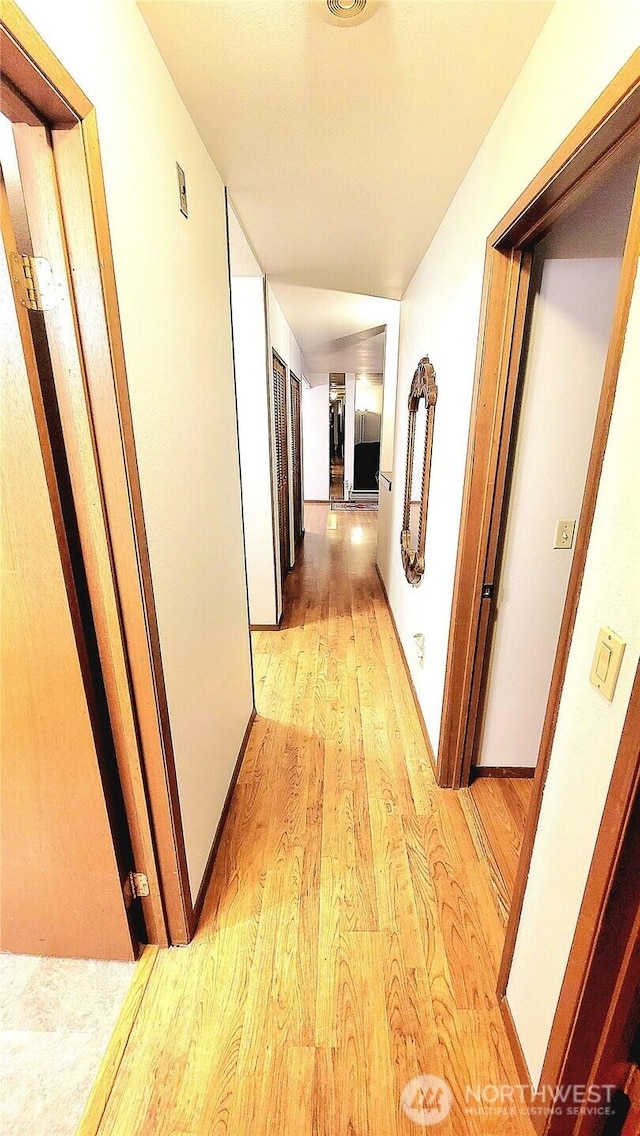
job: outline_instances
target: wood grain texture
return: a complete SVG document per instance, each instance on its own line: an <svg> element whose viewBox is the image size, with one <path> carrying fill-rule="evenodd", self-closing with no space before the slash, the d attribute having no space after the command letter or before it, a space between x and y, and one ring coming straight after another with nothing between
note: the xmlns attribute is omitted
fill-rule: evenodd
<svg viewBox="0 0 640 1136"><path fill-rule="evenodd" d="M493 583L493 565L488 563L489 551L496 546L491 533L499 523L514 401L525 324L526 296L530 283L530 257L514 247L503 252L487 244L480 321L481 333L478 341L460 529L448 647L442 719L438 747L438 774L440 785L457 787L465 783L464 770L468 781L470 762L464 752L469 724L473 725L477 699L472 688L481 661L478 656L486 642L490 605L482 596L483 583Z"/></svg>
<svg viewBox="0 0 640 1136"><path fill-rule="evenodd" d="M637 1063L637 1044L633 1041L640 1019L640 910L637 867L640 857L640 668L638 664L609 789L565 975L556 1010L550 1044L545 1055L542 1077L554 1077L556 1083L615 1083L620 1089L629 1070L633 1049ZM546 1136L561 1136L561 1126L550 1117ZM586 1121L579 1126L580 1136L587 1136L588 1128ZM635 1131L631 1122L629 1133Z"/></svg>
<svg viewBox="0 0 640 1136"><path fill-rule="evenodd" d="M177 791L177 784L137 466L96 121L94 107L12 0L0 0L0 56L2 60L3 108L15 122L37 125L40 119L29 110L35 108L52 129L61 197L60 203L72 264L71 280L85 352L87 393L93 410L96 451L100 462L106 510L113 535L112 549L136 709L149 809L140 791L139 758L130 745L122 746L120 756L130 760L131 770L123 769L123 783L134 787L128 815L137 865L150 877L151 895L142 901L149 937L160 944L188 942L193 915ZM159 895L146 813L150 811L156 841L156 853L163 894ZM122 709L124 718L128 716L126 692Z"/></svg>
<svg viewBox="0 0 640 1136"><path fill-rule="evenodd" d="M331 514L327 506L306 506L306 536L296 569L287 579L282 630L254 633L257 717L231 804L198 931L190 946L158 956L99 1127L99 1136L358 1136L409 1136L417 1130L398 1105L403 1086L420 1072L445 1076L456 1098L450 1115L438 1130L447 1136L531 1136L528 1117L467 1114L463 1090L468 1083L519 1080L494 991L504 929L495 898L490 867L474 842L460 794L440 790L436 782L412 700L389 613L375 570L376 517L372 514Z"/></svg>
<svg viewBox="0 0 640 1136"><path fill-rule="evenodd" d="M272 356L272 369L273 387L272 391L274 422L276 489L277 497L281 587L290 568L291 557L290 540L290 506L287 407L287 367L274 350Z"/></svg>
<svg viewBox="0 0 640 1136"><path fill-rule="evenodd" d="M540 236L551 215L553 220L557 219L559 202L566 204L568 197L581 180L603 162L609 153L615 151L620 141L636 124L640 115L640 48L636 47L629 59L542 168L495 228L489 239L492 245L502 242L518 246L533 241Z"/></svg>
<svg viewBox="0 0 640 1136"><path fill-rule="evenodd" d="M102 166L95 110L91 110L81 123L104 309L103 318L108 340L134 533L137 574L127 571L127 544L121 535L113 556L119 584L123 621L127 641L153 827L157 835L156 849L169 937L173 945L189 942L192 908L167 699L134 434ZM93 385L92 371L87 375L96 429L96 443L100 450L100 435L110 431L111 416L99 414L105 403L111 403L112 392L104 385L100 399ZM58 132L53 131L57 167L60 173L71 157ZM105 505L113 518L113 501L105 485ZM113 480L118 480L118 469L110 469ZM104 448L101 454L103 477L105 473ZM71 237L72 256L78 253Z"/></svg>
<svg viewBox="0 0 640 1136"><path fill-rule="evenodd" d="M293 535L295 550L304 532L303 475L301 400L301 381L290 371L290 400L291 460Z"/></svg>
<svg viewBox="0 0 640 1136"><path fill-rule="evenodd" d="M0 583L1 634L0 645L2 748L2 857L0 887L2 895L1 949L22 953L58 956L131 959L135 957L121 886L121 870L113 840L108 795L110 779L90 642L82 604L80 573L64 506L27 310L13 298L9 257L17 252L4 181L0 171L0 215L3 243L0 253L0 455Z"/></svg>
<svg viewBox="0 0 640 1136"><path fill-rule="evenodd" d="M0 0L0 51L3 73L19 91L28 96L33 105L46 119L48 123L56 125L72 125L91 110L91 104L84 94L13 0Z"/></svg>
<svg viewBox="0 0 640 1136"><path fill-rule="evenodd" d="M464 798L475 815L486 837L491 855L495 857L498 870L504 883L508 898L507 910L514 892L516 872L533 787L531 779L513 778L482 778L474 782L464 794Z"/></svg>
<svg viewBox="0 0 640 1136"><path fill-rule="evenodd" d="M79 1125L76 1136L93 1136L98 1129L118 1071L130 1034L148 985L159 951L157 946L147 945L144 949L135 972L134 977L123 1004L107 1050L102 1061Z"/></svg>
<svg viewBox="0 0 640 1136"><path fill-rule="evenodd" d="M144 771L139 744L137 709L131 679L122 598L133 591L138 597L139 579L120 426L99 273L99 266L81 126L53 132L53 152L36 136L33 160L40 179L47 178L54 194L57 182L60 207L60 237L64 223L64 243L70 263L65 302L75 306L78 345L77 356L83 367L65 367L65 383L57 382L59 402L68 405L71 417L78 424L72 436L67 428L69 460L78 478L93 487L93 498L103 497L93 521L89 521L87 507L79 510L79 524L87 527L87 540L96 545L95 525L100 523L102 558L112 562L99 581L94 574L89 581L95 606L100 593L101 620L99 626L105 683L136 870L148 875L150 894L140 901L150 942L168 945ZM21 147L31 151L34 139L28 127L20 126ZM38 209L42 194L39 189L32 193L31 207ZM92 438L95 448L83 443L80 423L84 420L85 439ZM61 239L55 264L61 271ZM85 468L87 457L92 465L88 473ZM82 384L82 390L74 391L74 385ZM56 338L61 337L56 324Z"/></svg>

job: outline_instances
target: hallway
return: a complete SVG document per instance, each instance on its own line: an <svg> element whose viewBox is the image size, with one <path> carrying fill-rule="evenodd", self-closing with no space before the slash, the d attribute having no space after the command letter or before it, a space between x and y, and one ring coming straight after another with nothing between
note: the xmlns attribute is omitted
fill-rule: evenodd
<svg viewBox="0 0 640 1136"><path fill-rule="evenodd" d="M375 570L376 515L329 512L327 505L306 506L306 533L300 565L287 581L288 601L283 631L257 633L254 642L257 714L224 833L198 934L190 947L158 953L99 1130L101 1136L313 1136L395 1136L420 1130L398 1107L403 1085L422 1072L444 1077L454 1093L453 1111L437 1128L445 1135L526 1136L532 1132L528 1118L465 1114L464 1086L520 1082L495 999L496 974L504 933L504 879L493 858L481 858L482 839L469 791L447 792L436 788L387 607Z"/></svg>

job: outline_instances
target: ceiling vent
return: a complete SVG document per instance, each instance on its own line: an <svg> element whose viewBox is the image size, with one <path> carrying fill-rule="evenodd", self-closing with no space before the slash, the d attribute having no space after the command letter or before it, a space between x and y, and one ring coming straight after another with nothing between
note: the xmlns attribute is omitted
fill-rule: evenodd
<svg viewBox="0 0 640 1136"><path fill-rule="evenodd" d="M331 15L337 18L346 20L355 18L363 13L366 6L366 0L327 0L327 6Z"/></svg>
<svg viewBox="0 0 640 1136"><path fill-rule="evenodd" d="M335 26L349 27L361 23L370 18L378 6L377 0L326 0L326 3L322 3L317 6L324 19Z"/></svg>

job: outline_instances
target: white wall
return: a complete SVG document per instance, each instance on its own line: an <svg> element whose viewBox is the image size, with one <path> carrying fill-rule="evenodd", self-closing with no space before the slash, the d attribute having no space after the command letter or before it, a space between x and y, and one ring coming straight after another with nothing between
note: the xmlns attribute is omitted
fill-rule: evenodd
<svg viewBox="0 0 640 1136"><path fill-rule="evenodd" d="M303 385L302 399L303 415L304 496L307 501L327 501L329 497L330 482L329 457L329 373L321 377L313 376L314 386Z"/></svg>
<svg viewBox="0 0 640 1136"><path fill-rule="evenodd" d="M300 348L280 305L277 300L271 286L267 283L267 301L270 347L278 353L291 371L301 380L303 372L302 355Z"/></svg>
<svg viewBox="0 0 640 1136"><path fill-rule="evenodd" d="M383 399L380 466L381 470L389 471L393 470L394 458L395 424L397 386L400 319L400 304L395 318L389 318L386 327L383 372Z"/></svg>
<svg viewBox="0 0 640 1136"><path fill-rule="evenodd" d="M640 283L636 281L608 442L572 644L507 994L533 1082L537 1084L584 890L640 652L640 463L637 458L640 424ZM589 673L599 627L611 626L627 643L614 700L610 703L589 683Z"/></svg>
<svg viewBox="0 0 640 1136"><path fill-rule="evenodd" d="M230 324L224 192L222 182L188 115L133 0L57 0L21 0L24 12L96 106L146 525L192 894L198 890L252 705ZM178 208L176 161L185 169L190 217L185 220Z"/></svg>
<svg viewBox="0 0 640 1136"><path fill-rule="evenodd" d="M242 485L245 542L247 562L250 620L253 625L275 625L277 621L276 570L274 547L274 512L272 494L270 437L270 409L268 385L272 376L267 374L267 358L264 277L232 276L232 310Z"/></svg>
<svg viewBox="0 0 640 1136"><path fill-rule="evenodd" d="M640 7L625 0L567 0L553 9L527 61L408 288L402 304L393 486L391 517L381 530L387 542L378 557L387 581L390 600L432 741L438 741L460 516L486 238L502 216L624 63L640 40ZM632 385L632 351L638 371L637 343L640 299L636 296L630 325L628 349L599 499L598 511L552 760L509 992L515 1022L532 1074L536 1075L550 1028L549 1007L557 996L557 978L564 968L629 693L639 641L629 613L637 610L637 536L631 531L638 518L637 479L638 396ZM417 361L428 353L436 370L439 394L436 410L431 488L426 539L426 571L421 586L414 590L404 579L397 545L401 523L408 389ZM614 705L602 704L588 682L588 669L599 625L609 624L629 641ZM426 634L424 669L419 667L411 638L418 630ZM580 808L576 808L576 784L583 772L590 777L581 790ZM580 817L579 824L569 826L568 816ZM553 875L553 897L545 890Z"/></svg>
<svg viewBox="0 0 640 1136"><path fill-rule="evenodd" d="M484 719L478 755L479 766L535 767L537 759L573 553L573 549L553 549L556 521L579 518L608 345L621 263L620 258L580 258L590 247L589 237L570 259L556 259L556 235L553 229L539 251L542 279L534 303L500 581L496 599L496 621L491 649ZM565 230L571 226L572 218L561 224ZM630 200L625 200L625 211L628 220ZM596 232L598 214L592 216Z"/></svg>
<svg viewBox="0 0 640 1136"><path fill-rule="evenodd" d="M390 589L390 581L392 577L392 565L399 553L400 545L400 531L396 535L393 525L393 498L387 480L381 477L379 487L377 550L377 563L387 594Z"/></svg>

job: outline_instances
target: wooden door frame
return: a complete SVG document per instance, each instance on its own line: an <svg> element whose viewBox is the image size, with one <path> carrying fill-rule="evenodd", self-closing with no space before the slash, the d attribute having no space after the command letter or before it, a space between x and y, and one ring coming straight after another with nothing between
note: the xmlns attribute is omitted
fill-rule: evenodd
<svg viewBox="0 0 640 1136"><path fill-rule="evenodd" d="M474 729L487 635L489 605L481 599L483 584L493 583L505 494L508 463L513 441L514 407L521 365L530 280L531 248L559 217L586 195L637 129L640 121L640 53L638 49L492 232L487 241L477 357L450 628L438 756L438 782L443 787L461 787L468 784L471 757L470 736ZM628 267L620 286L595 433L541 747L541 755L548 754L583 573L630 299Z"/></svg>
<svg viewBox="0 0 640 1136"><path fill-rule="evenodd" d="M543 1084L610 1084L616 1061L615 1051L629 1027L631 1018L640 1012L640 947L637 896L637 869L640 851L640 664L636 673L590 870L540 1079ZM550 1117L546 1126L539 1129L546 1136L564 1136L557 1118ZM577 1130L587 1136L586 1122Z"/></svg>
<svg viewBox="0 0 640 1136"><path fill-rule="evenodd" d="M67 488L68 472L58 441L58 427L47 388L53 365L43 362L41 337L45 313L31 315L12 286L15 258L20 253L32 254L30 243L18 250L16 217L9 203L9 177L0 169L0 228L3 246L1 256L7 270L8 302L14 306L16 342L14 346L22 356L26 397L30 400L33 426L42 467L62 584L78 672L86 704L87 722L94 746L95 771L83 770L89 777L97 770L102 800L93 800L99 811L92 819L91 829L100 840L102 824L106 820L118 877L116 886L128 926L128 954L122 954L122 940L110 922L114 915L111 896L104 909L103 927L93 924L87 929L88 940L80 929L88 918L99 919L99 909L92 907L96 884L87 878L87 869L95 849L87 851L87 863L83 862L81 849L66 846L72 857L62 877L54 881L60 887L76 887L76 917L78 901L82 904L82 917L75 927L81 938L69 931L69 924L63 913L59 921L63 929L45 923L42 935L38 934L39 916L42 912L34 895L33 880L29 885L29 867L19 882L19 907L30 909L27 924L36 910L35 922L30 925L36 936L35 940L16 930L15 922L10 917L8 929L2 928L2 950L60 954L81 957L91 942L102 942L105 954L99 957L133 958L138 955L144 936L142 913L133 905L125 882L135 863L120 778L115 766L115 748L107 706L93 614L86 606L86 568L79 553L78 528ZM47 817L54 843L64 823L55 813ZM11 812L10 793L3 782L3 811ZM37 692L38 713L47 707L47 692ZM56 566L37 561L37 569L43 575ZM52 635L55 616L48 605L48 634ZM4 389L6 378L2 376L2 414L8 413ZM88 890L82 899L74 873ZM65 754L58 750L56 757L64 768ZM3 828L3 858L8 837ZM53 757L53 751L45 757L47 769ZM61 768L56 768L52 775L54 784ZM38 361L46 368L44 382ZM116 952L112 955L106 945L107 939ZM13 879L17 882L21 873L19 865ZM3 908L13 905L3 896ZM41 677L45 685L49 676L43 671ZM45 729L49 727L48 711L45 715ZM18 780L25 762L19 763ZM25 700L22 716L28 710ZM62 832L60 846L66 843ZM52 909L48 917L56 919ZM3 452L2 463L8 460ZM16 387L23 386L19 378Z"/></svg>
<svg viewBox="0 0 640 1136"><path fill-rule="evenodd" d="M303 477L302 434L302 380L296 376L293 371L289 370L291 449L292 488L293 543L296 551L304 535L304 500ZM295 531L295 501L294 496L296 489L293 477L293 458L294 432L296 428L293 413L293 400L290 394L294 383L298 386L298 406L299 410L298 421L298 450L300 502L300 532Z"/></svg>
<svg viewBox="0 0 640 1136"><path fill-rule="evenodd" d="M289 369L287 363L271 345L271 364L270 368L271 396L273 412L275 475L275 496L277 525L274 531L274 549L281 554L276 556L281 586L281 606L284 611L284 586L286 578L291 568L291 531L289 470L290 448L288 443L289 437L289 408L288 389ZM274 360L278 361L284 370L284 378L283 387L285 402L285 449L284 458L287 468L287 493L288 531L289 539L286 554L287 569L283 571L282 549L280 545L281 530L280 505L280 495L277 480L277 447L278 443L277 434L278 428L274 378Z"/></svg>
<svg viewBox="0 0 640 1136"><path fill-rule="evenodd" d="M616 1049L624 1038L629 1041L630 1026L640 1007L638 1000L638 981L640 977L640 954L636 892L638 854L640 850L640 667L636 672L592 860L539 1081L540 1086L599 1086L615 1084L614 1078L625 1071L616 1068ZM538 1136L567 1136L566 1116L538 1110L530 1116ZM500 1009L524 1085L530 1079L504 991L500 999ZM570 1129L577 1136L587 1136L594 1131L585 1116Z"/></svg>
<svg viewBox="0 0 640 1136"><path fill-rule="evenodd" d="M640 49L636 51L488 237L487 242L476 369L448 649L437 777L440 786L458 788L468 783L485 653L487 648L490 604L482 599L483 584L494 583L509 461L514 441L514 410L521 368L533 246L559 217L585 197L629 146L637 148L640 135ZM519 925L582 584L640 248L640 177L636 184L573 559L551 681L533 787L498 980L498 995L514 1050L519 1048L505 996ZM569 1024L587 982L586 970L577 988L564 987L549 1044L555 1068L559 1069L575 1043ZM626 802L616 767L611 787L615 800L607 803L608 816L617 818L618 832ZM592 870L604 871L611 862L612 849L599 840ZM581 916L580 931L591 950L595 950L598 930Z"/></svg>
<svg viewBox="0 0 640 1136"><path fill-rule="evenodd" d="M79 528L88 536L97 531L100 548L94 568L88 564L87 575L92 606L101 615L96 624L119 771L137 870L149 877L150 896L141 900L149 941L162 946L189 942L196 925L190 892L175 769L128 388L95 108L13 1L0 0L0 44L2 75L2 109L11 119L29 104L50 129L59 195L59 210L67 246L66 277L75 304L76 330L84 367L79 387L57 390L62 412L69 422L81 415L81 429L93 444L83 448L77 437L65 437L71 474L98 485L100 498L93 511L77 502Z"/></svg>

